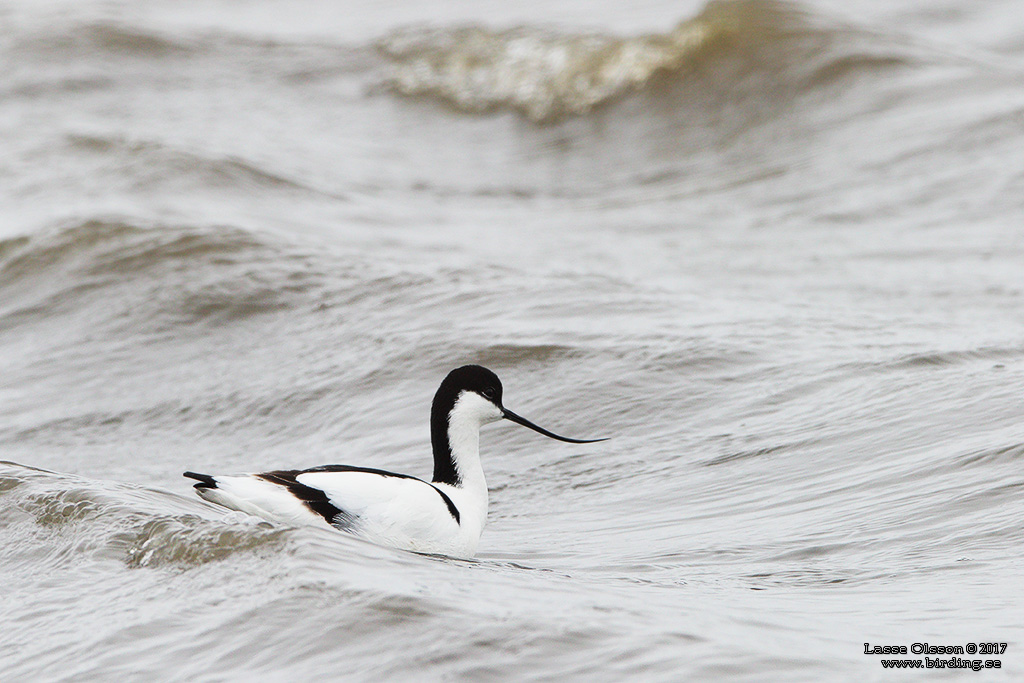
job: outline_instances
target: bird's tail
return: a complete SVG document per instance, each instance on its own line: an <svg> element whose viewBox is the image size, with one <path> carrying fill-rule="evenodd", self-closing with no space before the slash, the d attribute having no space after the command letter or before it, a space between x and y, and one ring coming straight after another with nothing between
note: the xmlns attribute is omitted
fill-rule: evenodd
<svg viewBox="0 0 1024 683"><path fill-rule="evenodd" d="M216 480L210 475L202 474L189 471L185 471L182 476L193 479L198 480L199 483L195 484L193 488L200 489L213 489L218 488Z"/></svg>

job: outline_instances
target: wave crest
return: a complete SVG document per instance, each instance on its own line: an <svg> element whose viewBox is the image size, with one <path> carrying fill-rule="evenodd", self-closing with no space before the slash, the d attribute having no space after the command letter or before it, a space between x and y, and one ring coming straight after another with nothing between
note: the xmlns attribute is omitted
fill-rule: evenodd
<svg viewBox="0 0 1024 683"><path fill-rule="evenodd" d="M676 69L720 36L722 28L699 18L681 23L671 32L624 39L599 34L573 35L535 27L519 27L499 32L473 26L451 30L411 29L395 32L380 41L379 48L392 63L387 85L403 95L432 95L449 101L462 110L477 112L503 106L521 111L535 122L564 115L585 113L598 104L642 86L657 72Z"/></svg>
<svg viewBox="0 0 1024 683"><path fill-rule="evenodd" d="M5 556L20 555L34 567L49 562L57 565L89 559L120 561L130 567L186 567L197 566L261 548L277 548L285 541L289 530L245 517L234 523L221 517L213 519L202 516L210 514L202 503L166 492L122 484L86 480L75 476L44 471L10 462L0 462L0 524L6 535Z"/></svg>
<svg viewBox="0 0 1024 683"><path fill-rule="evenodd" d="M688 57L702 48L717 35L716 27L702 20L683 23L667 34L646 36L624 40L602 35L567 35L528 26L495 32L481 27L465 27L452 30L409 29L390 34L378 46L393 66L386 83L402 95L433 95L449 101L460 109L479 112L503 105L520 111L535 121L567 114L579 114L644 83L656 72L678 68Z"/></svg>
<svg viewBox="0 0 1024 683"><path fill-rule="evenodd" d="M903 57L859 46L866 33L845 27L821 28L813 26L809 15L797 7L772 0L713 0L695 17L684 20L668 32L629 37L592 33L568 33L536 26L522 26L500 31L477 25L452 28L409 28L393 32L378 42L377 48L389 65L384 85L400 95L432 97L453 105L458 110L476 113L502 108L516 110L537 122L586 113L598 106L652 85L659 75L681 74L696 68L712 56L740 56L751 62L747 69L768 69L750 51L764 50L793 65L795 77L819 83L859 68L889 67L903 63Z"/></svg>

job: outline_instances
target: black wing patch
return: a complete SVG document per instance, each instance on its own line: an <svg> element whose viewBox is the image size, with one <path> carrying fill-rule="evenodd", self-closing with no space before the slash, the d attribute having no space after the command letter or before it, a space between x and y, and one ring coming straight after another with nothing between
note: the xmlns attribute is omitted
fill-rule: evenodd
<svg viewBox="0 0 1024 683"><path fill-rule="evenodd" d="M274 472L266 474L282 474L291 475L291 480L295 482L295 477L301 474L317 472L358 472L374 474L381 476L416 480L431 486L442 498L456 523L461 524L459 511L449 496L435 486L414 476L386 471L378 469L343 465L324 465L303 470L282 472ZM294 483L299 486L316 491L327 501L326 495L318 489L312 489L296 482ZM263 474L258 476L266 478Z"/></svg>
<svg viewBox="0 0 1024 683"><path fill-rule="evenodd" d="M354 520L350 514L332 504L323 490L301 484L296 480L296 476L305 471L299 470L281 470L257 474L256 476L269 482L283 486L290 492L305 503L307 507L315 513L320 515L331 525L343 529L351 528Z"/></svg>

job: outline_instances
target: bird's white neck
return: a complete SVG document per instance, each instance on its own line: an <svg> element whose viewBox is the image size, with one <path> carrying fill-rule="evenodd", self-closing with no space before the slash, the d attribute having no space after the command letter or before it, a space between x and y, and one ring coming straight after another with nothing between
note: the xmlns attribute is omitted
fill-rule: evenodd
<svg viewBox="0 0 1024 683"><path fill-rule="evenodd" d="M467 522L478 526L481 530L486 519L488 504L488 491L479 453L480 429L482 425L501 418L500 411L492 404L473 392L462 392L448 414L447 435L451 457L459 478L459 484L448 486L458 499L456 505Z"/></svg>

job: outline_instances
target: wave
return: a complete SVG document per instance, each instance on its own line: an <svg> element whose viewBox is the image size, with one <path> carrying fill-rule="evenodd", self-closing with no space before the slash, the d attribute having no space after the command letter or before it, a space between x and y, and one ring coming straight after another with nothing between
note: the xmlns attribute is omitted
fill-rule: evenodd
<svg viewBox="0 0 1024 683"><path fill-rule="evenodd" d="M258 162L233 156L217 156L193 150L176 148L158 141L131 139L116 135L101 135L85 133L71 133L64 137L71 152L80 156L100 156L109 164L111 159L116 159L116 167L123 170L125 181L133 187L151 188L171 184L185 188L242 190L247 193L269 191L289 191L327 196L333 199L343 199L339 194L310 186L280 173L265 168Z"/></svg>
<svg viewBox="0 0 1024 683"><path fill-rule="evenodd" d="M120 324L130 324L137 332L157 319L159 325L175 325L208 319L235 320L288 308L293 300L323 285L324 270L311 261L314 256L285 241L229 226L176 225L117 216L72 220L55 229L0 241L0 286L6 293L0 308L0 319L7 325L59 314L91 311L94 322L128 316Z"/></svg>
<svg viewBox="0 0 1024 683"><path fill-rule="evenodd" d="M596 33L574 33L534 26L520 26L501 31L477 25L448 28L414 27L396 31L378 41L378 49L390 66L384 85L400 95L438 99L463 112L477 113L500 109L516 110L537 122L586 113L629 93L658 87L661 77L682 78L717 60L741 59L744 72L773 72L777 77L779 67L812 88L853 73L896 68L911 61L910 53L864 31L842 26L818 26L812 16L795 5L771 0L712 0L699 15L683 21L668 32L627 37ZM744 74L734 74L719 86L726 89L740 80Z"/></svg>
<svg viewBox="0 0 1024 683"><path fill-rule="evenodd" d="M706 83L702 96L712 99L753 79L764 93L783 82L787 89L813 88L862 74L890 72L919 58L922 50L903 44L899 38L876 34L816 15L798 5L778 0L712 0L697 15L684 19L666 32L627 36L530 24L498 29L481 24L449 26L413 26L392 31L376 40L351 44L308 41L286 42L222 31L161 33L145 27L113 22L50 26L16 35L13 50L24 61L122 59L156 63L212 59L219 69L237 69L242 78L250 76L252 63L259 63L261 77L277 78L288 87L345 76L401 97L434 99L464 113L516 111L537 122L585 114L635 92L657 92L669 82L692 79ZM98 71L86 78L79 74L52 82L27 69L7 86L11 94L39 95L65 89L110 88L123 71ZM143 145L106 141L142 154L159 152ZM139 78L139 71L128 69L131 78Z"/></svg>
<svg viewBox="0 0 1024 683"><path fill-rule="evenodd" d="M250 35L234 27L210 28L176 27L131 24L123 19L97 19L84 22L70 18L20 26L4 35L5 41L0 41L0 55L9 56L19 67L0 84L0 95L7 97L44 98L70 93L137 88L142 81L151 84L172 78L179 83L204 76L211 68L219 72L233 69L235 78L246 79L255 72L262 78L278 79L287 84L300 84L367 72L374 60L374 51L369 44L355 45L316 41L279 39L260 34ZM52 68L54 64L75 65L74 69Z"/></svg>
<svg viewBox="0 0 1024 683"><path fill-rule="evenodd" d="M70 222L52 230L0 241L0 284L11 285L16 281L51 269L85 261L85 270L93 272L112 271L123 273L144 270L148 267L167 260L216 259L267 248L267 244L246 231L224 227L200 228L145 223L131 218L105 217Z"/></svg>
<svg viewBox="0 0 1024 683"><path fill-rule="evenodd" d="M985 346L980 348L942 351L919 352L902 356L884 364L881 369L899 369L930 368L938 366L949 366L978 361L990 361L995 362L1020 358L1024 353L1024 348L1013 346ZM1000 367L997 362L995 367Z"/></svg>
<svg viewBox="0 0 1024 683"><path fill-rule="evenodd" d="M31 34L30 38L15 44L19 50L25 49L36 54L50 54L57 57L66 56L70 53L84 54L95 53L112 53L124 57L140 57L165 58L177 55L184 55L197 50L200 46L149 30L120 23L104 22L95 22L76 26L69 30L52 30L47 33L41 32Z"/></svg>
<svg viewBox="0 0 1024 683"><path fill-rule="evenodd" d="M5 564L29 563L37 569L44 564L73 564L89 559L99 561L116 560L130 567L192 567L224 559L237 554L283 548L289 529L255 521L248 517L219 515L199 502L163 491L124 484L94 481L71 475L51 472L0 460L0 525L5 534L3 557Z"/></svg>

